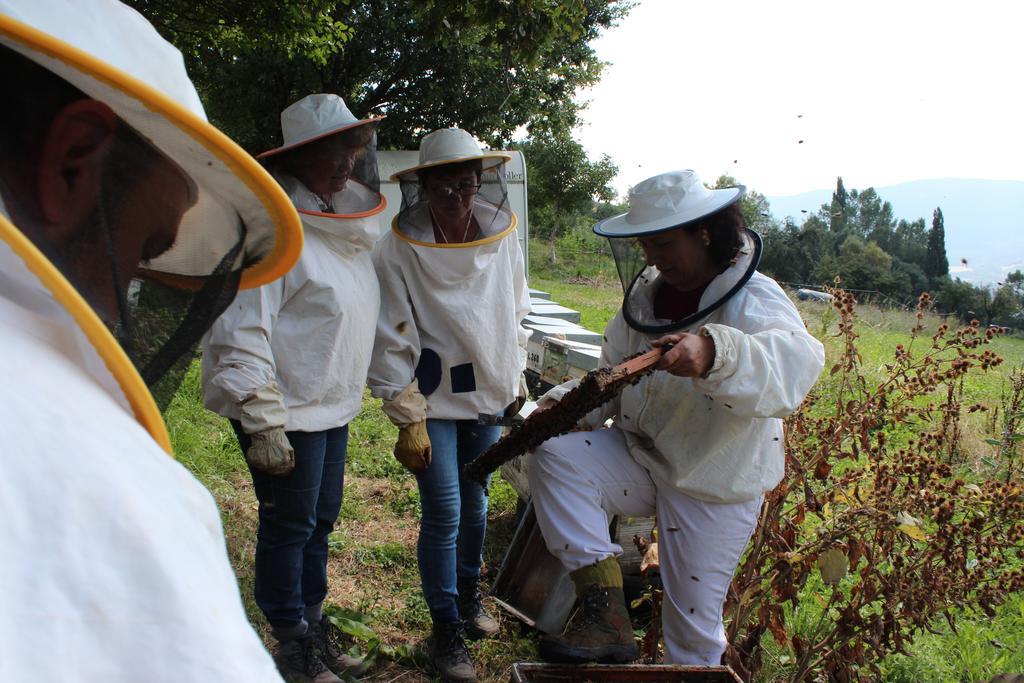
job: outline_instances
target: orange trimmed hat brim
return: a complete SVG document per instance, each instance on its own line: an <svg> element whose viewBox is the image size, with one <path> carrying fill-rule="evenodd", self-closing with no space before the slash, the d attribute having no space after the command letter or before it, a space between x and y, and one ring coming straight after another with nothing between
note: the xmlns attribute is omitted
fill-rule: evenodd
<svg viewBox="0 0 1024 683"><path fill-rule="evenodd" d="M356 122L344 125L304 140L275 148L257 154L255 158L260 159L285 152L333 135L368 124L377 123L386 117L380 116L361 120Z"/></svg>

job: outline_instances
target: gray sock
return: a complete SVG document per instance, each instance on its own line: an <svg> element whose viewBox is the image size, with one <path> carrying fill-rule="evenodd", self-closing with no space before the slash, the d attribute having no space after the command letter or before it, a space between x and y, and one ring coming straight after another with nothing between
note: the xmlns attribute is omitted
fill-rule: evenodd
<svg viewBox="0 0 1024 683"><path fill-rule="evenodd" d="M320 622L322 619L322 611L323 603L311 606L306 606L304 609L304 617L307 622L311 624Z"/></svg>
<svg viewBox="0 0 1024 683"><path fill-rule="evenodd" d="M304 618L298 624L283 627L279 626L272 626L272 635L280 642L284 642L296 639L306 634L310 625Z"/></svg>

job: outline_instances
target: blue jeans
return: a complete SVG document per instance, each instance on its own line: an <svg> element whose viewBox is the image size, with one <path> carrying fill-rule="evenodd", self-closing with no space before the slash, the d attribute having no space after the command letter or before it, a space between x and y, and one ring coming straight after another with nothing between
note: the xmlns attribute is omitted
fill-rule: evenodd
<svg viewBox="0 0 1024 683"><path fill-rule="evenodd" d="M427 428L432 448L432 462L424 472L417 475L422 513L417 552L421 580L425 599L435 623L454 622L459 618L456 600L458 579L479 579L482 560L482 552L487 520L487 497L484 489L479 483L461 478L461 468L499 439L501 427L478 425L475 421L427 419Z"/></svg>
<svg viewBox="0 0 1024 683"><path fill-rule="evenodd" d="M347 426L316 432L290 431L286 433L295 453L295 467L288 475L276 476L250 468L259 505L259 523L255 556L255 602L276 630L288 630L302 622L305 608L318 605L324 601L327 591L328 537L341 511L348 432ZM237 421L231 420L243 452L249 447L250 440Z"/></svg>

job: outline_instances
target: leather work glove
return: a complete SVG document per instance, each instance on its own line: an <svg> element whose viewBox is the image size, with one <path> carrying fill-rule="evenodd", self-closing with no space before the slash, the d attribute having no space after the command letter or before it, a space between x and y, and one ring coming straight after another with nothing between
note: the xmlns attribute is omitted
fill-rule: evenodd
<svg viewBox="0 0 1024 683"><path fill-rule="evenodd" d="M287 421L287 411L284 405L284 399L275 382L272 381L258 389L241 403L240 420L243 430L251 439L251 443L245 454L247 462L255 469L274 475L283 475L289 473L294 467L294 452L286 436L284 427Z"/></svg>
<svg viewBox="0 0 1024 683"><path fill-rule="evenodd" d="M250 435L251 443L245 454L246 461L254 468L272 475L286 475L294 469L294 451L289 442L283 427L275 427L268 430Z"/></svg>
<svg viewBox="0 0 1024 683"><path fill-rule="evenodd" d="M526 379L525 374L521 373L520 375L516 398L504 409L504 417L512 417L518 414L525 404L528 398L529 390Z"/></svg>
<svg viewBox="0 0 1024 683"><path fill-rule="evenodd" d="M394 457L413 473L421 473L430 465L432 457L431 443L426 427L426 420L401 426L394 450Z"/></svg>

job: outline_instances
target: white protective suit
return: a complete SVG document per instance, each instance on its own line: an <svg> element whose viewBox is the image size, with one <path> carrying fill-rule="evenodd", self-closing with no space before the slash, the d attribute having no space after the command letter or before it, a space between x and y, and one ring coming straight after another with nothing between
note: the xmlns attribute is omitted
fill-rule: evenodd
<svg viewBox="0 0 1024 683"><path fill-rule="evenodd" d="M796 409L815 382L824 364L824 346L808 332L793 303L775 281L755 272L747 284L731 299L692 329L678 331L709 334L715 342L715 363L706 378L682 378L657 369L585 418L590 427L600 426L609 417L624 434L631 456L660 479L672 483L678 490L702 501L736 503L756 499L780 482L784 470L782 418ZM630 355L649 350L652 337L628 327L620 311L607 326L599 365L615 365ZM701 308L717 300L736 283L751 262L750 248L745 249L736 263L710 282L701 299ZM552 389L548 396L559 399L575 382ZM637 293L653 298L655 283Z"/></svg>
<svg viewBox="0 0 1024 683"><path fill-rule="evenodd" d="M284 397L287 414L286 430L313 432L344 426L360 412L380 304L380 292L371 257L372 247L380 236L379 208L359 214L321 214L315 196L296 179L283 175L278 178L293 201L303 221L305 241L297 266L279 280L254 290L242 291L212 327L203 342L203 384L206 407L228 418L239 419L241 402L271 381L275 381ZM337 212L346 212L346 205L363 207L374 202L370 191L352 179L335 199Z"/></svg>
<svg viewBox="0 0 1024 683"><path fill-rule="evenodd" d="M609 515L658 517L659 533L658 547L664 591L662 617L666 662L693 665L718 664L727 644L722 618L722 607L732 576L757 522L762 496L779 482L784 470L782 417L795 410L816 381L824 362L823 346L807 332L794 305L774 281L756 272L731 299L689 331L711 335L715 345L715 360L706 378L682 378L658 369L624 390L616 399L587 416L585 423L596 428L612 417L614 428L566 435L546 442L530 457L529 475L538 521L549 549L571 572L623 551L608 538ZM620 310L606 328L600 365L616 365L627 356L649 349L650 336L628 327ZM751 265L750 249L708 285L699 303L703 309L729 291ZM648 301L648 314L655 285L645 285L635 294ZM564 394L567 384L548 392L552 399Z"/></svg>
<svg viewBox="0 0 1024 683"><path fill-rule="evenodd" d="M8 222L0 236L0 373L9 391L0 411L0 430L4 434L3 475L0 479L0 584L7 590L0 616L0 680L205 681L222 680L281 681L272 660L248 622L227 555L219 514L210 494L147 433L130 411L130 401L89 340L42 280L29 270ZM108 334L105 358L126 358ZM0 204L0 224L6 214Z"/></svg>
<svg viewBox="0 0 1024 683"><path fill-rule="evenodd" d="M518 395L521 374L526 366L526 346L530 333L520 324L530 308L523 255L518 242L514 219L495 217L494 206L478 201L473 212L482 228L482 238L466 244L434 244L432 229L422 228L409 237L394 229L379 244L374 257L381 288L382 306L368 383L374 396L391 402L417 377L420 391L426 398L426 418L457 420L477 419L480 414L499 415ZM425 202L412 210L423 215L409 224L430 226ZM509 226L495 234L488 234L487 225Z"/></svg>

